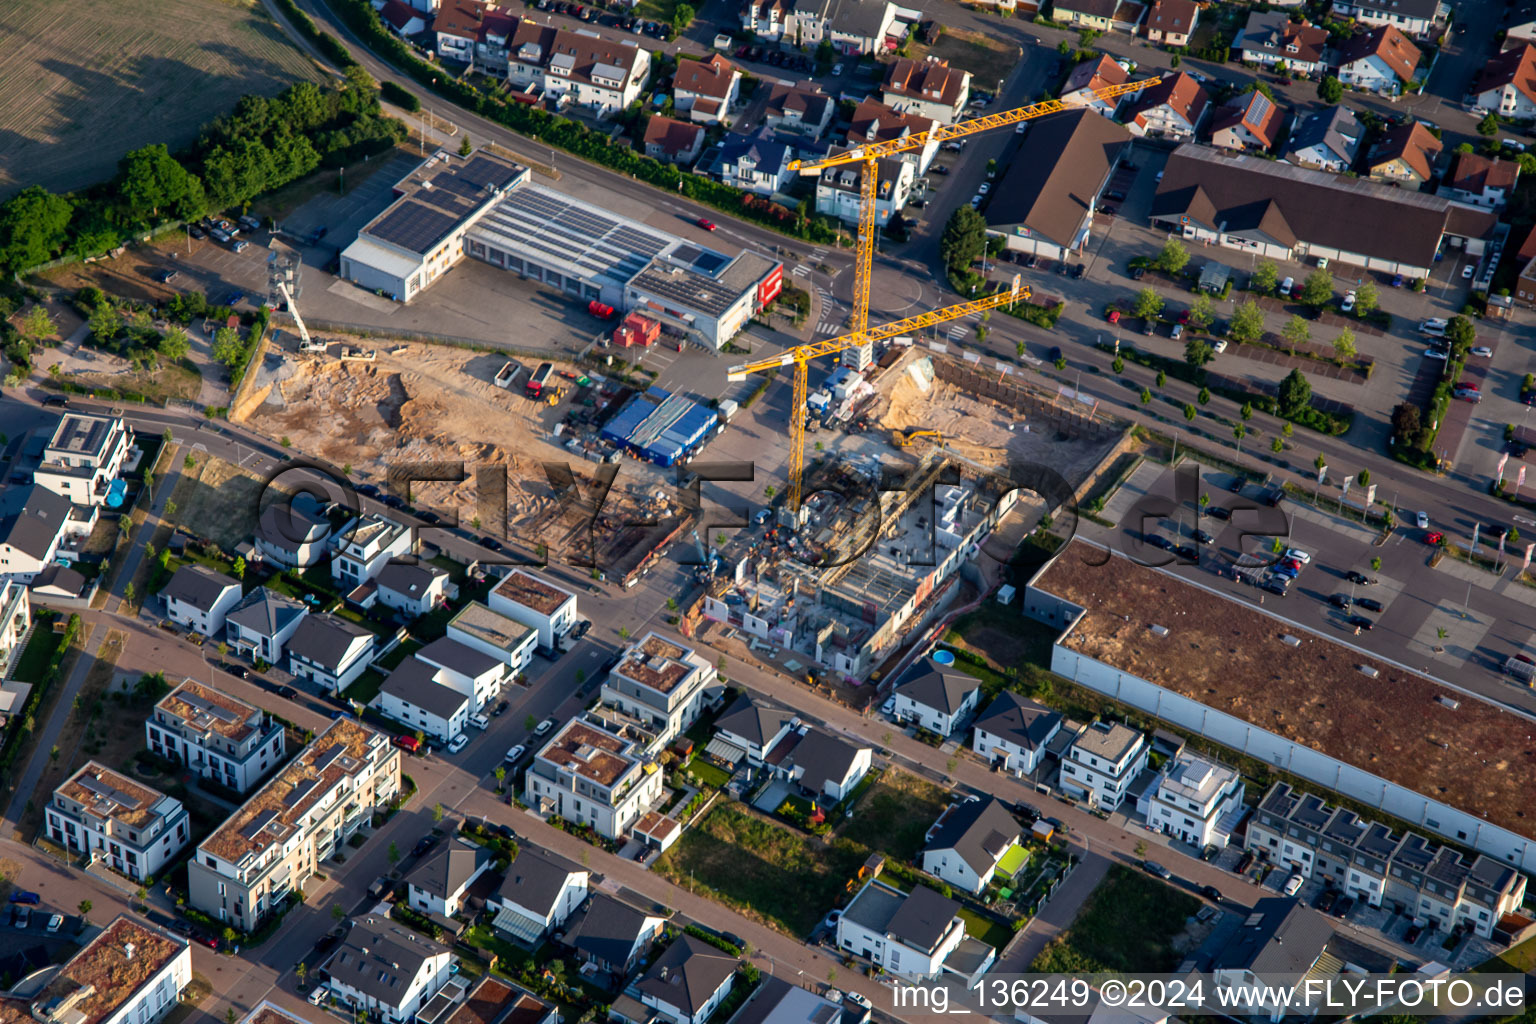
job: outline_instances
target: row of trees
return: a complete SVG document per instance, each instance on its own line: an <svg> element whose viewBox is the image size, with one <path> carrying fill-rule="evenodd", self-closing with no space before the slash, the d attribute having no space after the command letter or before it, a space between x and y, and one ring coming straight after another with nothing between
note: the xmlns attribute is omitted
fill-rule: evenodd
<svg viewBox="0 0 1536 1024"><path fill-rule="evenodd" d="M256 196L300 178L324 164L337 165L368 152L382 151L404 136L404 126L380 115L377 85L362 67L352 66L340 88L326 89L310 82L299 82L275 97L244 96L233 111L204 126L192 147L174 155L162 143L143 147L125 155L113 180L79 193L58 195L34 185L0 206L0 274L18 273L62 254L86 256L108 250L134 234L172 220L192 220L208 212L242 206Z"/></svg>

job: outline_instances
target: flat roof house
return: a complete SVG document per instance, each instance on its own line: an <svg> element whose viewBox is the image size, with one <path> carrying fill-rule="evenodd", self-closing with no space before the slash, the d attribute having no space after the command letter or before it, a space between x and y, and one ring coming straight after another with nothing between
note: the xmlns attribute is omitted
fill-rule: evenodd
<svg viewBox="0 0 1536 1024"><path fill-rule="evenodd" d="M473 709L479 711L499 695L507 667L504 661L473 647L444 636L430 642L416 652L415 657L442 670L439 681L457 690L470 699Z"/></svg>
<svg viewBox="0 0 1536 1024"><path fill-rule="evenodd" d="M192 980L192 960L189 941L141 923L126 915L120 915L76 952L31 994L0 999L0 1024L153 1024L179 1005L179 996Z"/></svg>
<svg viewBox="0 0 1536 1024"><path fill-rule="evenodd" d="M33 470L33 482L79 505L100 506L106 503L112 483L118 477L129 450L131 433L122 418L70 412L61 417L42 450L40 460Z"/></svg>
<svg viewBox="0 0 1536 1024"><path fill-rule="evenodd" d="M1147 826L1176 837L1198 849L1211 845L1224 848L1243 816L1245 787L1241 776L1232 768L1186 752L1167 763L1138 802L1138 811L1144 815Z"/></svg>
<svg viewBox="0 0 1536 1024"><path fill-rule="evenodd" d="M897 684L892 695L895 700L894 715L899 722L912 722L931 733L945 738L957 731L968 716L975 710L980 694L980 682L976 677L937 664L930 659L924 659L911 668Z"/></svg>
<svg viewBox="0 0 1536 1024"><path fill-rule="evenodd" d="M376 512L359 515L333 540L334 552L331 562L331 575L344 594L376 578L391 560L409 554L413 545L413 530L404 524Z"/></svg>
<svg viewBox="0 0 1536 1024"><path fill-rule="evenodd" d="M394 1024L410 1021L451 977L452 954L445 947L408 928L388 920L369 916L356 921L325 965L330 993L341 1003Z"/></svg>
<svg viewBox="0 0 1536 1024"><path fill-rule="evenodd" d="M520 987L487 973L474 984L466 997L447 989L436 995L416 1017L418 1024L558 1024L559 1013L556 1007Z"/></svg>
<svg viewBox="0 0 1536 1024"><path fill-rule="evenodd" d="M158 874L185 846L189 837L188 814L180 802L91 760L55 789L45 811L47 835L60 845L104 863L118 873L140 881Z"/></svg>
<svg viewBox="0 0 1536 1024"><path fill-rule="evenodd" d="M1003 690L973 722L972 748L994 765L1020 776L1032 774L1037 768L1048 743L1060 731L1062 720L1060 714L1010 690Z"/></svg>
<svg viewBox="0 0 1536 1024"><path fill-rule="evenodd" d="M376 636L368 629L329 613L305 616L286 644L289 672L297 678L307 678L328 690L341 693L360 677L374 657L376 648Z"/></svg>
<svg viewBox="0 0 1536 1024"><path fill-rule="evenodd" d="M281 663L285 646L309 611L303 603L261 585L248 593L225 615L226 640L236 653L275 664Z"/></svg>
<svg viewBox="0 0 1536 1024"><path fill-rule="evenodd" d="M844 911L836 926L837 948L853 955L862 957L896 975L910 976L953 972L970 981L980 976L995 958L995 949L967 936L960 913L960 904L924 885L916 885L907 894L876 879L868 880Z"/></svg>
<svg viewBox="0 0 1536 1024"><path fill-rule="evenodd" d="M546 650L554 650L558 641L575 626L577 619L577 599L574 593L556 585L528 570L514 568L492 589L487 598L488 607L537 631L539 646Z"/></svg>
<svg viewBox="0 0 1536 1024"><path fill-rule="evenodd" d="M225 614L239 602L242 596L241 584L235 579L197 564L180 566L160 593L165 603L166 616L170 621L208 637L223 633Z"/></svg>
<svg viewBox="0 0 1536 1024"><path fill-rule="evenodd" d="M27 636L32 624L31 593L27 587L12 581L0 581L0 679L8 678L13 658ZM0 726L4 723L6 714L11 710L0 701Z"/></svg>
<svg viewBox="0 0 1536 1024"><path fill-rule="evenodd" d="M803 794L818 802L836 803L848 797L871 767L872 748L858 747L819 729L803 728L791 738L778 745L765 761L778 776L797 785Z"/></svg>
<svg viewBox="0 0 1536 1024"><path fill-rule="evenodd" d="M471 602L463 607L449 622L446 629L446 636L461 644L497 659L507 666L507 678L514 678L525 670L531 660L538 638L537 630L499 612L480 602Z"/></svg>
<svg viewBox="0 0 1536 1024"><path fill-rule="evenodd" d="M1086 110L1071 110L1037 119L1025 137L1017 156L1002 174L986 212L989 236L1005 238L1007 249L1059 260L1082 249L1088 241L1098 200L1131 137L1125 128Z"/></svg>
<svg viewBox="0 0 1536 1024"><path fill-rule="evenodd" d="M262 509L253 541L257 552L263 560L284 569L305 568L317 565L328 552L332 526L319 502L307 492L299 492L289 502L273 501Z"/></svg>
<svg viewBox="0 0 1536 1024"><path fill-rule="evenodd" d="M570 821L591 825L598 834L613 840L623 837L642 814L660 799L664 790L663 773L650 753L655 736L630 725L609 721L591 711L564 724L537 753L525 773L525 802L542 815L556 814Z"/></svg>
<svg viewBox="0 0 1536 1024"><path fill-rule="evenodd" d="M648 968L630 987L630 992L672 1024L705 1024L731 991L740 960L685 933L678 937Z"/></svg>
<svg viewBox="0 0 1536 1024"><path fill-rule="evenodd" d="M154 753L189 766L202 776L240 793L249 791L284 759L285 731L282 723L259 708L189 678L158 701L145 726L149 747Z"/></svg>
<svg viewBox="0 0 1536 1024"><path fill-rule="evenodd" d="M444 743L449 742L464 731L474 707L470 696L447 682L448 671L412 655L405 659L386 677L372 703L379 712Z"/></svg>
<svg viewBox="0 0 1536 1024"><path fill-rule="evenodd" d="M799 719L790 711L765 706L742 694L715 722L716 738L740 750L750 765L761 766L779 743L793 733Z"/></svg>
<svg viewBox="0 0 1536 1024"><path fill-rule="evenodd" d="M524 944L535 945L550 932L559 930L587 897L591 875L588 870L558 855L531 844L522 844L516 857L508 867L497 892L487 899L487 906L496 912L492 923L496 931Z"/></svg>
<svg viewBox="0 0 1536 1024"><path fill-rule="evenodd" d="M1017 847L1021 834L1019 823L999 800L988 796L951 804L928 831L922 857L922 870L966 892L980 894ZM1008 870L1018 871L1018 863Z"/></svg>
<svg viewBox="0 0 1536 1024"><path fill-rule="evenodd" d="M1126 796L1130 786L1145 767L1150 749L1142 733L1120 723L1095 722L1083 730L1073 741L1062 761L1060 785L1063 790L1093 806L1113 812Z"/></svg>
<svg viewBox="0 0 1536 1024"><path fill-rule="evenodd" d="M334 721L198 846L196 856L187 864L190 905L241 930L249 931L292 890L302 891L305 880L399 792L401 755L383 734L345 717Z"/></svg>
<svg viewBox="0 0 1536 1024"><path fill-rule="evenodd" d="M562 941L584 961L617 978L625 977L660 935L664 919L636 908L605 893L595 893L569 922Z"/></svg>
<svg viewBox="0 0 1536 1024"><path fill-rule="evenodd" d="M638 720L658 735L660 743L668 743L694 723L703 707L705 686L715 678L715 669L698 653L652 631L632 644L621 656L618 664L608 673L599 693L603 702Z"/></svg>
<svg viewBox="0 0 1536 1024"><path fill-rule="evenodd" d="M455 837L448 842L441 844L406 874L409 906L422 913L453 917L463 908L463 901L469 887L493 865L495 859L489 849Z"/></svg>

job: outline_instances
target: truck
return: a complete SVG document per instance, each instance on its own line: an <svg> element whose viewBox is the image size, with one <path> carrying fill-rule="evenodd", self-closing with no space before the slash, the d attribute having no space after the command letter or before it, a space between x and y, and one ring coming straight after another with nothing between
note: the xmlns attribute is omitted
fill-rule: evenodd
<svg viewBox="0 0 1536 1024"><path fill-rule="evenodd" d="M1518 654L1508 657L1503 666L1503 670L1505 674L1527 686L1536 685L1536 663L1526 656Z"/></svg>
<svg viewBox="0 0 1536 1024"><path fill-rule="evenodd" d="M504 389L511 389L519 378L526 373L525 368L519 363L515 361L507 361L498 371L494 378L495 385Z"/></svg>
<svg viewBox="0 0 1536 1024"><path fill-rule="evenodd" d="M524 388L526 396L536 399L540 398L545 389L549 386L555 371L552 363L546 362L541 364L525 384Z"/></svg>

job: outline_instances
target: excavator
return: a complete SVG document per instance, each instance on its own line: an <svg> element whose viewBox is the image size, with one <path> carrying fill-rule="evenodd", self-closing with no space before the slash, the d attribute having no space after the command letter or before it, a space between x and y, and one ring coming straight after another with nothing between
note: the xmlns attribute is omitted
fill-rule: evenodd
<svg viewBox="0 0 1536 1024"><path fill-rule="evenodd" d="M909 447L916 439L924 437L931 437L936 445L943 446L943 438L941 432L933 429L907 428L903 431L893 431L891 438L892 447L903 448Z"/></svg>

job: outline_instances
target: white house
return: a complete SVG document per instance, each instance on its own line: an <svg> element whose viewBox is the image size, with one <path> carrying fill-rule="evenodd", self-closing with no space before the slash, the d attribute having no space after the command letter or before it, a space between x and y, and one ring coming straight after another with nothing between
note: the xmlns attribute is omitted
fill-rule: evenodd
<svg viewBox="0 0 1536 1024"><path fill-rule="evenodd" d="M1291 132L1283 157L1286 162L1301 166L1341 173L1352 167L1364 135L1364 129L1352 111L1342 105L1315 112L1299 123Z"/></svg>
<svg viewBox="0 0 1536 1024"><path fill-rule="evenodd" d="M1438 189L1438 194L1462 203L1498 210L1505 206L1518 180L1520 169L1516 161L1489 157L1475 153L1457 153L1453 158L1452 165Z"/></svg>
<svg viewBox="0 0 1536 1024"><path fill-rule="evenodd" d="M947 61L930 56L922 60L900 57L886 66L886 73L881 88L881 101L896 110L909 112L948 124L960 120L970 95L971 73L950 67Z"/></svg>
<svg viewBox="0 0 1536 1024"><path fill-rule="evenodd" d="M371 631L329 613L305 616L286 645L289 672L297 678L307 678L324 688L336 692L344 691L365 671L375 654L376 638Z"/></svg>
<svg viewBox="0 0 1536 1024"><path fill-rule="evenodd" d="M949 806L929 830L922 856L923 870L955 887L974 894L981 893L1010 853L1017 848L1021 830L1017 821L1001 802L991 797L969 799Z"/></svg>
<svg viewBox="0 0 1536 1024"><path fill-rule="evenodd" d="M1331 7L1333 15L1342 18L1351 18L1366 25L1377 26L1392 26L1415 38L1430 37L1444 23L1452 6L1444 0L1333 0Z"/></svg>
<svg viewBox="0 0 1536 1024"><path fill-rule="evenodd" d="M823 168L816 185L816 212L834 217L848 224L858 225L862 201L862 177L867 171L865 163L857 163ZM909 201L916 176L915 164L893 157L876 160L876 224L883 228Z"/></svg>
<svg viewBox="0 0 1536 1024"><path fill-rule="evenodd" d="M441 670L437 680L461 692L470 699L473 708L478 711L498 696L506 670L506 664L497 658L445 636L432 641L417 651L415 657Z"/></svg>
<svg viewBox="0 0 1536 1024"><path fill-rule="evenodd" d="M1308 23L1305 18L1293 22L1284 10L1272 10L1267 12L1254 12L1249 14L1245 27L1234 41L1232 49L1241 54L1241 60L1270 67L1282 64L1294 75L1309 76L1316 74L1324 68L1324 52L1329 36L1327 29Z"/></svg>
<svg viewBox="0 0 1536 1024"><path fill-rule="evenodd" d="M1303 1012L1288 999L1282 1007L1273 996L1290 980L1308 975L1324 954L1335 933L1327 918L1291 897L1260 898L1246 914L1242 924L1216 954L1209 968L1216 984L1233 990L1246 989L1250 993L1245 1001L1245 1017L1266 1019L1276 1024L1286 1017ZM1327 973L1336 973L1340 968L1331 965ZM1315 1015L1316 1006L1304 1016Z"/></svg>
<svg viewBox="0 0 1536 1024"><path fill-rule="evenodd" d="M451 977L452 956L446 948L419 933L388 920L371 916L356 920L325 966L329 991L342 1004L368 1014L376 1014L387 1024L400 1024L411 1020Z"/></svg>
<svg viewBox="0 0 1536 1024"><path fill-rule="evenodd" d="M350 591L377 577L391 560L410 553L414 534L410 527L377 513L366 513L354 519L334 540L335 552L331 561L331 575L343 592Z"/></svg>
<svg viewBox="0 0 1536 1024"><path fill-rule="evenodd" d="M461 838L456 838L440 845L406 875L409 907L423 913L452 917L460 912L467 889L493 865L494 859L489 848L470 843Z"/></svg>
<svg viewBox="0 0 1536 1024"><path fill-rule="evenodd" d="M91 1024L154 1024L180 1005L179 997L192 980L192 960L189 941L121 914L79 949L54 974L26 995L7 999L7 1020L66 1024L75 1021L87 1021Z"/></svg>
<svg viewBox="0 0 1536 1024"><path fill-rule="evenodd" d="M33 482L79 505L100 506L107 502L113 481L117 479L129 451L131 434L122 418L70 412L62 416L42 450L33 471Z"/></svg>
<svg viewBox="0 0 1536 1024"><path fill-rule="evenodd" d="M1037 768L1047 744L1060 730L1062 720L1060 714L1006 689L996 697L973 723L972 748L992 764L1020 776L1032 774Z"/></svg>
<svg viewBox="0 0 1536 1024"><path fill-rule="evenodd" d="M1337 72L1339 80L1346 85L1390 96L1400 94L1414 81L1415 71L1421 59L1421 51L1400 31L1392 25L1383 25L1369 32L1355 36L1341 47L1337 59Z"/></svg>
<svg viewBox="0 0 1536 1024"><path fill-rule="evenodd" d="M189 817L181 802L94 761L89 761L55 789L45 808L45 827L48 837L61 846L100 861L120 874L141 881L157 874L185 847L189 839Z"/></svg>
<svg viewBox="0 0 1536 1024"><path fill-rule="evenodd" d="M301 602L261 586L246 595L225 616L226 638L231 648L238 653L273 664L280 664L285 646L309 611Z"/></svg>
<svg viewBox="0 0 1536 1024"><path fill-rule="evenodd" d="M650 52L628 40L609 40L588 29L571 30L543 23L531 17L520 18L508 45L508 81L520 91L539 92L562 103L572 103L602 117L621 111L638 99L650 72Z"/></svg>
<svg viewBox="0 0 1536 1024"><path fill-rule="evenodd" d="M715 722L716 737L742 752L749 765L761 766L779 743L794 732L800 721L792 712L760 704L743 694Z"/></svg>
<svg viewBox="0 0 1536 1024"><path fill-rule="evenodd" d="M1244 782L1234 769L1186 753L1166 765L1138 804L1149 828L1156 828L1199 849L1209 845L1225 847L1243 809Z"/></svg>
<svg viewBox="0 0 1536 1024"><path fill-rule="evenodd" d="M161 592L165 605L166 617L172 622L206 636L217 636L223 632L226 614L242 599L242 588L238 580L196 564L190 564L179 567Z"/></svg>
<svg viewBox="0 0 1536 1024"><path fill-rule="evenodd" d="M784 189L795 176L789 165L795 155L790 147L782 142L770 139L760 131L750 135L729 132L720 145L718 154L709 172L726 184L764 196L770 196Z"/></svg>
<svg viewBox="0 0 1536 1024"><path fill-rule="evenodd" d="M677 1024L705 1024L731 991L740 960L690 935L685 934L678 937L631 986L641 1003L653 1009L665 1020Z"/></svg>
<svg viewBox="0 0 1536 1024"><path fill-rule="evenodd" d="M980 682L974 677L925 659L912 668L896 686L893 695L895 703L893 713L897 721L914 723L929 732L946 737L955 732L976 707L980 694Z"/></svg>
<svg viewBox="0 0 1536 1024"><path fill-rule="evenodd" d="M31 629L31 594L28 588L12 581L0 582L0 680L8 677L13 658ZM0 725L4 724L6 717L13 709L4 705L4 699L0 697Z"/></svg>
<svg viewBox="0 0 1536 1024"><path fill-rule="evenodd" d="M1199 82L1189 75L1180 72L1165 77L1158 83L1129 98L1119 114L1128 131L1137 136L1187 141L1192 140L1202 127L1210 107L1209 96Z"/></svg>
<svg viewBox="0 0 1536 1024"><path fill-rule="evenodd" d="M413 656L402 661L384 681L372 703L381 713L444 743L463 732L472 711L471 699L458 689L444 682L447 671Z"/></svg>
<svg viewBox="0 0 1536 1024"><path fill-rule="evenodd" d="M563 944L574 950L578 957L598 970L620 978L626 976L651 947L659 936L664 922L663 918L634 907L605 893L600 892L591 896L583 907L571 918L564 935Z"/></svg>
<svg viewBox="0 0 1536 1024"><path fill-rule="evenodd" d="M524 775L524 801L538 813L589 825L604 838L617 839L624 837L647 810L662 798L665 780L651 751L655 735L634 725L609 719L596 712L587 712L555 730L549 740L540 748Z"/></svg>
<svg viewBox="0 0 1536 1024"><path fill-rule="evenodd" d="M392 559L382 568L374 579L374 601L395 610L408 619L417 618L431 611L445 600L445 591L449 578L447 572L437 566Z"/></svg>
<svg viewBox="0 0 1536 1024"><path fill-rule="evenodd" d="M1536 120L1536 45L1526 43L1500 52L1489 59L1480 75L1469 91L1475 108L1496 113L1517 120Z"/></svg>
<svg viewBox="0 0 1536 1024"><path fill-rule="evenodd" d="M499 660L507 666L506 678L514 678L525 670L532 658L538 639L538 631L507 615L497 612L480 602L471 602L461 609L449 622L446 629L447 637Z"/></svg>
<svg viewBox="0 0 1536 1024"><path fill-rule="evenodd" d="M778 776L799 786L803 794L814 800L835 803L846 798L869 771L872 760L872 748L858 747L819 729L803 728L778 745L764 760Z"/></svg>
<svg viewBox="0 0 1536 1024"><path fill-rule="evenodd" d="M694 723L703 709L705 686L715 678L715 669L700 654L652 631L633 643L607 675L600 692L603 703L639 720L656 733L661 743L669 742Z"/></svg>
<svg viewBox="0 0 1536 1024"><path fill-rule="evenodd" d="M995 957L995 949L967 937L958 902L920 884L907 893L872 878L857 894L837 922L836 937L837 947L846 953L866 959L893 974L908 976L934 974L956 967L947 961L969 943L979 946L986 952L979 952L980 966L972 962L971 947L961 954L966 969L957 972L968 978L981 974Z"/></svg>
<svg viewBox="0 0 1536 1024"><path fill-rule="evenodd" d="M559 930L587 897L590 880L590 871L540 847L524 844L507 870L498 891L487 899L487 907L495 912L492 924L497 931L525 944L535 944L552 931Z"/></svg>
<svg viewBox="0 0 1536 1024"><path fill-rule="evenodd" d="M322 505L308 492L299 492L289 502L273 501L262 510L254 538L255 548L264 561L272 563L283 569L306 568L319 564L328 551L332 527Z"/></svg>
<svg viewBox="0 0 1536 1024"><path fill-rule="evenodd" d="M1149 747L1142 733L1120 723L1095 722L1083 730L1073 741L1062 761L1060 784L1063 790L1093 806L1112 811L1119 806L1137 775L1145 768Z"/></svg>
<svg viewBox="0 0 1536 1024"><path fill-rule="evenodd" d="M283 723L255 706L189 678L157 703L145 726L150 751L186 765L202 776L242 794L250 790L284 759L285 735Z"/></svg>
<svg viewBox="0 0 1536 1024"><path fill-rule="evenodd" d="M6 486L0 493L0 576L24 584L30 582L47 568L61 552L73 543L73 539L89 535L97 517L95 506L73 506L68 499L36 484Z"/></svg>
<svg viewBox="0 0 1536 1024"><path fill-rule="evenodd" d="M539 647L550 651L577 623L577 599L574 593L524 569L513 569L489 593L486 601L492 610L507 616L537 631Z"/></svg>
<svg viewBox="0 0 1536 1024"><path fill-rule="evenodd" d="M717 52L704 60L679 58L673 81L673 98L675 109L689 120L699 124L722 124L727 121L731 108L738 103L742 74L734 64Z"/></svg>

